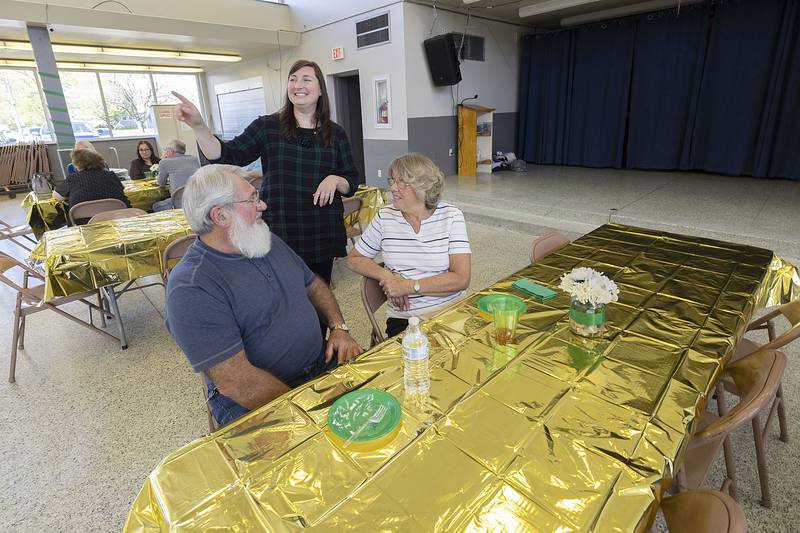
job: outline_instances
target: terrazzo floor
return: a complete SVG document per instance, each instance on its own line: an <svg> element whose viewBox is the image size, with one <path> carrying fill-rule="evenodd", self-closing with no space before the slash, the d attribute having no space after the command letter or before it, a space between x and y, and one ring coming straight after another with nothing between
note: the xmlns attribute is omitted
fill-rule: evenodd
<svg viewBox="0 0 800 533"><path fill-rule="evenodd" d="M131 347L127 350L52 313L39 313L29 318L25 350L19 353L16 385L0 380L0 480L0 531L119 531L145 478L164 456L208 431L200 382L163 327L164 290L155 287L125 295L120 302ZM714 182L692 190L687 174L645 173L541 167L524 174L505 173L487 178L448 178L446 198L465 210L473 253L471 291L478 290L527 265L530 241L544 230L555 227L573 238L605 222L610 215L620 222L664 229L679 228L682 232L769 247L788 259L797 261L799 215L780 202L800 199L800 182L704 176ZM773 501L772 510L758 505L759 491L750 428L735 433L732 442L739 473L739 497L752 531L796 531L800 515L793 499L800 489L800 424L798 416L800 341L786 350L790 360L784 382L791 439L788 444L777 441L777 423L767 438ZM334 268L335 294L357 340L367 346L370 326L360 304L359 278L338 261ZM14 293L2 285L0 297L0 370L6 375ZM18 199L0 199L0 219L18 223L25 218ZM721 484L720 460L709 482L712 487ZM0 248L22 258L22 249L0 242ZM596 198L584 197L602 189Z"/></svg>

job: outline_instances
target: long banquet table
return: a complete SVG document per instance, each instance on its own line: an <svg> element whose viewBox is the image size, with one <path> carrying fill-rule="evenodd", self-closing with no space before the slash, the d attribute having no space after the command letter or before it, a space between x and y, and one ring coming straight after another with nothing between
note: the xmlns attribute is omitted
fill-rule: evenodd
<svg viewBox="0 0 800 533"><path fill-rule="evenodd" d="M319 531L642 531L648 528L716 380L756 308L798 295L797 271L767 250L609 223L440 314L423 325L431 341L431 395L424 406L403 399L401 347L396 337L363 354L358 360L291 391L211 435L192 442L165 458L149 475L128 516L124 531L202 531L210 529L293 531L311 527ZM554 288L562 274L576 266L591 266L613 277L620 288L620 300L607 308L608 327L602 340L591 342L571 334L567 323L569 299L563 292L546 304L527 298L515 345L506 348L495 345L492 324L477 314L476 299L490 292L514 292L510 283L523 276ZM373 452L343 451L326 434L326 413L338 396L361 387L385 389L404 402L403 427L393 442Z"/></svg>

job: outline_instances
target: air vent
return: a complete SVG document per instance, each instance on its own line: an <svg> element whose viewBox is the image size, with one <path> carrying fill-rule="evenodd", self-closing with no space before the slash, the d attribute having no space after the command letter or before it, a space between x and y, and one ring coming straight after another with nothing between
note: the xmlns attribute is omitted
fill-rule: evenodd
<svg viewBox="0 0 800 533"><path fill-rule="evenodd" d="M389 13L387 12L374 17L356 22L357 49L360 49L385 43L390 41L389 24Z"/></svg>
<svg viewBox="0 0 800 533"><path fill-rule="evenodd" d="M458 33L452 33L456 44L456 49L460 50L459 57L461 61L466 60L485 61L484 37Z"/></svg>

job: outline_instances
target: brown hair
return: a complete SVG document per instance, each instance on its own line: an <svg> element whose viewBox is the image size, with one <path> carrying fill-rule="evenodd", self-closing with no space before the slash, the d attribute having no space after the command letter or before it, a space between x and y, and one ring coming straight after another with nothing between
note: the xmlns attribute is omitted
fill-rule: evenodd
<svg viewBox="0 0 800 533"><path fill-rule="evenodd" d="M72 164L80 171L85 170L106 170L107 165L103 157L98 153L94 151L83 149L73 150L71 157Z"/></svg>
<svg viewBox="0 0 800 533"><path fill-rule="evenodd" d="M289 71L287 79L298 70L304 67L312 67L320 86L321 95L317 101L315 117L316 121L318 134L321 139L324 146L330 146L333 138L333 124L330 118L330 106L328 94L323 74L317 63L309 60L298 60L292 66ZM288 96L288 90L283 108L279 111L279 120L281 132L284 137L289 140L293 140L296 136L296 131L298 124L294 114L294 107Z"/></svg>
<svg viewBox="0 0 800 533"><path fill-rule="evenodd" d="M401 179L410 185L419 199L423 200L427 209L435 209L441 197L444 185L444 177L442 172L431 159L424 155L412 152L397 158L389 165L389 176L397 180Z"/></svg>
<svg viewBox="0 0 800 533"><path fill-rule="evenodd" d="M149 148L151 152L151 158L152 164L157 164L161 161L157 154L150 142L146 140L141 140L137 143L136 150L136 154L138 159L143 163L146 161L142 157L139 152L139 147L143 144Z"/></svg>

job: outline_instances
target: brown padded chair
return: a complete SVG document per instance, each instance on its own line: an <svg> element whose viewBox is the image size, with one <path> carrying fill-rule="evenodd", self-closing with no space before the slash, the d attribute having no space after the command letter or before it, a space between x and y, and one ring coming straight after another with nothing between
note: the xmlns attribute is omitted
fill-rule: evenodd
<svg viewBox="0 0 800 533"><path fill-rule="evenodd" d="M20 236L24 238L34 245L36 245L37 241L29 236L34 234L32 228L28 225L12 226L1 219L0 220L0 240L8 240L30 252L33 249L25 243L17 240Z"/></svg>
<svg viewBox="0 0 800 533"><path fill-rule="evenodd" d="M539 237L532 242L530 257L531 263L534 263L542 259L551 253L565 246L571 242L569 238L558 232L549 232Z"/></svg>
<svg viewBox="0 0 800 533"><path fill-rule="evenodd" d="M101 305L96 305L86 299L95 296L101 304L99 289L65 297L56 297L49 300L44 300L44 284L33 286L28 285L31 279L43 282L45 278L37 272L5 253L0 251L0 282L4 283L17 292L13 323L12 342L9 373L9 382L14 384L17 351L24 349L24 340L26 321L26 316L42 311L50 310L83 326L117 341L118 338L96 327L92 322L91 310L97 310L100 314L103 326L105 326L105 314L109 312L103 309ZM90 321L86 322L58 307L76 301L87 305L90 310ZM22 273L22 285L18 284L5 274L15 269L20 269Z"/></svg>
<svg viewBox="0 0 800 533"><path fill-rule="evenodd" d="M171 195L172 202L173 204L173 208L182 208L182 198L185 188L186 187L178 187Z"/></svg>
<svg viewBox="0 0 800 533"><path fill-rule="evenodd" d="M147 214L147 212L141 209L135 208L127 208L123 209L118 209L110 211L105 211L95 215L89 220L89 224L101 222L109 220L133 217Z"/></svg>
<svg viewBox="0 0 800 533"><path fill-rule="evenodd" d="M386 340L386 338L375 316L375 312L388 300L378 281L367 277L362 278L361 295L362 303L366 312L372 327L370 348Z"/></svg>
<svg viewBox="0 0 800 533"><path fill-rule="evenodd" d="M760 345L748 339L741 339L737 345L731 361L736 361L756 351L767 349L778 349L800 338L800 298L777 308L752 322L748 326L747 331L761 330L766 329L768 334L768 343ZM780 440L788 443L788 429L783 398L782 384L778 389L776 401L771 408L769 415L763 429L762 438L765 438L774 415L777 410L780 430ZM776 334L775 319L782 316L789 322L790 328L778 337Z"/></svg>
<svg viewBox="0 0 800 533"><path fill-rule="evenodd" d="M685 492L666 498L662 502L661 507L668 529L669 533L745 533L747 529L746 519L740 506L735 500L725 493L708 489L698 489Z"/></svg>
<svg viewBox="0 0 800 533"><path fill-rule="evenodd" d="M756 441L757 463L762 492L761 504L767 507L771 505L768 484L768 472L758 420L759 414L774 401L786 364L786 356L778 350L762 350L729 365L725 371L741 394L739 403L729 411L725 406L722 381L717 383L717 394L720 416L706 411L701 418L699 428L693 435L688 447L682 468L678 476L678 489L697 488L702 486L714 461L718 455L720 448L724 448L724 453L727 475L722 488L736 498L736 474L728 439L730 433L751 421Z"/></svg>
<svg viewBox="0 0 800 533"><path fill-rule="evenodd" d="M347 198L343 198L344 214L344 218L359 211L363 207L363 202L362 198L354 197ZM354 246L355 243L355 238L361 235L363 230L359 219L353 226L347 229L347 237Z"/></svg>
<svg viewBox="0 0 800 533"><path fill-rule="evenodd" d="M69 219L71 224L74 225L76 220L85 218L89 219L100 212L124 209L128 207L124 202L118 199L108 198L104 199L81 202L71 207L69 211Z"/></svg>
<svg viewBox="0 0 800 533"><path fill-rule="evenodd" d="M260 191L263 181L263 176L258 176L260 177L255 177L249 180L249 183L258 191Z"/></svg>
<svg viewBox="0 0 800 533"><path fill-rule="evenodd" d="M181 237L169 243L162 254L162 273L163 283L166 291L167 282L169 274L175 265L170 265L171 262L177 263L176 259L181 259L188 249L196 240L196 235L192 234Z"/></svg>

